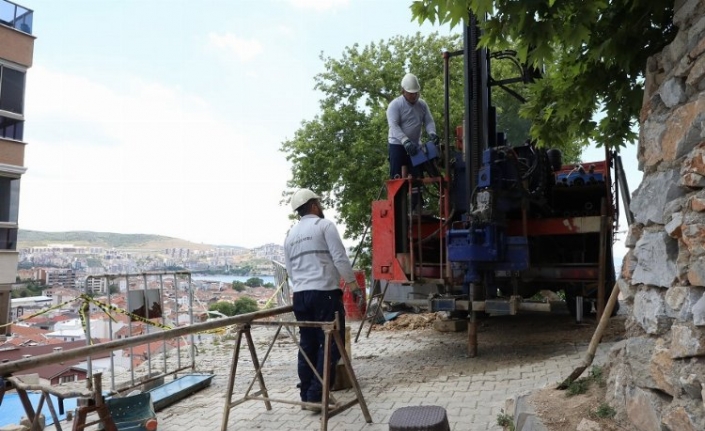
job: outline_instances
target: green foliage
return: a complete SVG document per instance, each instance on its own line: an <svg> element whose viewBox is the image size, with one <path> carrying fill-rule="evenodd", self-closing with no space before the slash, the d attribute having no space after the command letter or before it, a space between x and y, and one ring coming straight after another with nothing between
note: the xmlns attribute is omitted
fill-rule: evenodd
<svg viewBox="0 0 705 431"><path fill-rule="evenodd" d="M272 282L268 282L264 284L263 287L270 288L275 288L275 286Z"/></svg>
<svg viewBox="0 0 705 431"><path fill-rule="evenodd" d="M109 293L111 294L115 294L120 292L119 286L115 284L111 284L109 287Z"/></svg>
<svg viewBox="0 0 705 431"><path fill-rule="evenodd" d="M597 144L618 148L637 139L633 130L642 104L644 70L647 58L661 51L674 37L677 30L673 25L673 0L615 0L611 1L553 0L520 1L512 0L415 0L411 5L412 14L420 23L425 21L447 23L453 26L467 22L469 9L479 17L488 17L480 23L483 30L482 43L494 51L511 48L517 51L521 61L545 69L545 77L531 86L528 102L521 110L523 116L532 120L531 135L543 144L565 149L572 142L586 143L592 138ZM603 113L602 120L596 121L595 113Z"/></svg>
<svg viewBox="0 0 705 431"><path fill-rule="evenodd" d="M234 275L241 276L245 276L250 274L250 273L253 269L254 268L249 265L245 265L234 268L233 268L228 272Z"/></svg>
<svg viewBox="0 0 705 431"><path fill-rule="evenodd" d="M87 259L86 257L86 265L87 267L96 268L101 268L103 265L101 260L97 258L88 257Z"/></svg>
<svg viewBox="0 0 705 431"><path fill-rule="evenodd" d="M247 286L252 287L258 287L262 286L264 282L261 278L257 277L252 277L247 280L243 283Z"/></svg>
<svg viewBox="0 0 705 431"><path fill-rule="evenodd" d="M11 290L11 298L22 298L34 296L41 296L43 291L47 287L42 285L39 281L35 280L27 280L22 288L16 289Z"/></svg>
<svg viewBox="0 0 705 431"><path fill-rule="evenodd" d="M257 302L253 299L249 297L241 297L235 301L234 306L234 315L237 315L249 313L257 311L259 308Z"/></svg>
<svg viewBox="0 0 705 431"><path fill-rule="evenodd" d="M580 378L570 383L567 389L567 396L573 396L586 393L590 385L590 380L587 378Z"/></svg>
<svg viewBox="0 0 705 431"><path fill-rule="evenodd" d="M591 369L587 377L575 380L568 386L567 391L567 396L571 396L586 393L591 384L596 383L601 386L605 385L605 380L604 373L602 367L595 365Z"/></svg>
<svg viewBox="0 0 705 431"><path fill-rule="evenodd" d="M167 265L162 269L165 271L182 271L186 269L184 266L178 265Z"/></svg>
<svg viewBox="0 0 705 431"><path fill-rule="evenodd" d="M501 411L497 416L497 425L501 426L509 430L510 431L514 431L515 427L513 421L513 417L504 411L504 409L501 409Z"/></svg>
<svg viewBox="0 0 705 431"><path fill-rule="evenodd" d="M238 280L234 280L232 283L232 288L238 292L241 292L245 290L246 288L246 284Z"/></svg>
<svg viewBox="0 0 705 431"><path fill-rule="evenodd" d="M598 407L594 413L594 415L598 417L599 418L613 418L616 414L616 410L613 408L608 404L603 402Z"/></svg>
<svg viewBox="0 0 705 431"><path fill-rule="evenodd" d="M57 232L48 232L19 229L18 234L18 248L42 245L49 243L69 243L79 246L90 246L110 248L146 249L155 250L170 248L185 248L200 249L204 248L204 244L198 244L175 238L157 235L143 234L122 234L106 232L79 231Z"/></svg>
<svg viewBox="0 0 705 431"><path fill-rule="evenodd" d="M209 306L209 311L216 311L221 313L227 316L235 316L236 312L235 304L225 301L219 301Z"/></svg>
<svg viewBox="0 0 705 431"><path fill-rule="evenodd" d="M74 244L81 244L120 248L133 247L149 242L153 242L167 240L172 240L172 238L157 235L137 234L121 234L105 232L74 231L66 232L48 232L25 230L20 229L18 233L18 242L28 243L43 242L41 243L54 242L68 242Z"/></svg>
<svg viewBox="0 0 705 431"><path fill-rule="evenodd" d="M599 365L593 365L589 374L590 379L595 382L600 383L604 382L604 373L602 367L598 366Z"/></svg>

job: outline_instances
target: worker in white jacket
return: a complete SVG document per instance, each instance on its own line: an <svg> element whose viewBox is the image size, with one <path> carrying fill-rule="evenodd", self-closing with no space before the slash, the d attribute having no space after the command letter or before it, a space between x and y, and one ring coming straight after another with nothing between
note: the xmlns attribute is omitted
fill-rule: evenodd
<svg viewBox="0 0 705 431"><path fill-rule="evenodd" d="M289 232L285 241L285 262L288 275L293 291L293 307L295 316L298 321L332 322L337 311L341 330L341 336L344 340L345 313L340 283L341 277L355 297L360 295L360 289L356 281L351 264L340 236L334 223L324 218L320 197L308 189L300 189L292 195L291 206L298 213L300 220ZM298 370L301 400L305 402L320 403L322 398L322 385L303 356L304 353L315 366L319 375L323 377L324 361L324 334L321 328L309 327L300 327L300 339L301 349L298 354ZM331 350L330 383L335 381L335 367L341 355L334 344Z"/></svg>

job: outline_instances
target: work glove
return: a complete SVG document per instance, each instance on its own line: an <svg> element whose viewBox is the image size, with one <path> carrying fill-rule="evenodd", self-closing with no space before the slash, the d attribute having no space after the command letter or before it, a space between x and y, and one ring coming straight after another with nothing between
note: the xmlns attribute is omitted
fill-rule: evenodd
<svg viewBox="0 0 705 431"><path fill-rule="evenodd" d="M412 157L416 155L418 152L418 146L414 144L411 140L407 139L403 142L403 145L408 155Z"/></svg>
<svg viewBox="0 0 705 431"><path fill-rule="evenodd" d="M362 292L357 282L358 281L353 281L349 283L348 284L354 303L360 308L363 304L364 298L363 300Z"/></svg>
<svg viewBox="0 0 705 431"><path fill-rule="evenodd" d="M434 145L438 145L440 141L440 140L439 136L434 133L431 133L429 136L431 141L432 141Z"/></svg>

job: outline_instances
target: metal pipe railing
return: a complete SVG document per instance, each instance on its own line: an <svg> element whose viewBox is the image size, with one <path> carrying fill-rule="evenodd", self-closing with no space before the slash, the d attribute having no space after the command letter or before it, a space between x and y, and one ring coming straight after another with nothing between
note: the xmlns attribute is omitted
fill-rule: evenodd
<svg viewBox="0 0 705 431"><path fill-rule="evenodd" d="M0 376L4 377L24 370L68 360L116 350L139 345L151 342L169 339L237 324L249 323L254 320L266 318L294 311L292 305L269 309L223 318L158 332L146 334L124 339L120 339L64 351L51 353L0 364Z"/></svg>

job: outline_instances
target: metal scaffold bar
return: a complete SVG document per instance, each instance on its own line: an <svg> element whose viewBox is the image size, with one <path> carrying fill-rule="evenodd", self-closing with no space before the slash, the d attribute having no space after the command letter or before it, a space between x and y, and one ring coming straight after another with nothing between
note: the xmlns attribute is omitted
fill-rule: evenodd
<svg viewBox="0 0 705 431"><path fill-rule="evenodd" d="M29 369L72 359L79 358L139 345L155 341L159 341L238 324L249 323L257 319L263 319L294 311L292 306L285 306L228 317L191 325L137 336L129 338L115 340L65 351L51 353L6 363L0 364L0 376L6 376Z"/></svg>

